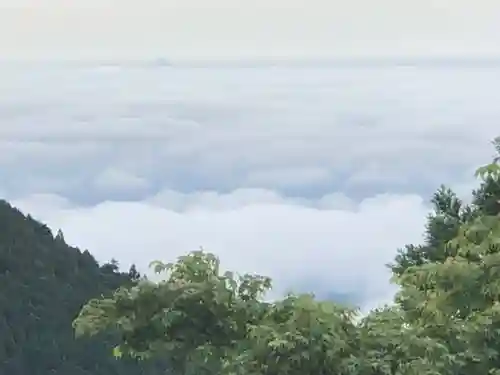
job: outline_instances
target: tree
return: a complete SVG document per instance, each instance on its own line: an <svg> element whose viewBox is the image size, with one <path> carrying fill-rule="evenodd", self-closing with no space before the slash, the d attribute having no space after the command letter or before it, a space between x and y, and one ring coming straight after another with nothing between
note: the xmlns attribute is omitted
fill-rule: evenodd
<svg viewBox="0 0 500 375"><path fill-rule="evenodd" d="M61 229L58 229L57 234L56 232L55 240L58 241L63 242L61 243L66 243L65 240L64 234L63 233Z"/></svg>
<svg viewBox="0 0 500 375"><path fill-rule="evenodd" d="M495 149L496 153L492 163L482 167L477 171L476 175L482 178L483 181L479 189L473 191L473 204L484 214L490 216L496 215L500 213L500 176L499 172L500 150L500 137L496 137L492 143Z"/></svg>
<svg viewBox="0 0 500 375"><path fill-rule="evenodd" d="M112 258L109 262L103 264L101 267L102 270L107 273L114 274L119 272L119 263L116 259Z"/></svg>
<svg viewBox="0 0 500 375"><path fill-rule="evenodd" d="M128 272L128 275L130 279L134 281L138 281L141 277L141 274L138 272L135 264L132 264Z"/></svg>
<svg viewBox="0 0 500 375"><path fill-rule="evenodd" d="M500 157L500 137L496 137L492 143L495 149L496 153L492 163L478 169L476 176L483 178L479 188L472 192L472 201L471 205L465 205L450 188L443 186L435 193L432 199L433 211L429 216L426 228L426 239L424 245L408 245L403 249L399 250L394 262L390 266L395 275L401 275L408 267L435 262L443 262L457 250L446 244L457 236L460 227L481 215L492 216L500 214L500 175L498 174Z"/></svg>
<svg viewBox="0 0 500 375"><path fill-rule="evenodd" d="M323 374L334 373L347 374L355 348L356 328L354 322L356 311L340 307L330 302L318 301L311 295L290 295L273 303L263 301L262 296L272 286L268 277L247 275L236 277L229 271L221 275L219 259L212 254L201 252L194 252L182 257L174 264L152 263L156 271L168 273L166 279L158 283L142 279L135 287L119 289L112 298L91 300L82 310L74 325L78 335L100 333L113 326L117 327L123 339L114 352L118 356L125 354L143 358L157 355L169 362L169 369L180 374L254 374L269 375L314 373Z"/></svg>
<svg viewBox="0 0 500 375"><path fill-rule="evenodd" d="M361 320L358 326L358 351L354 362L356 371L351 373L358 375L395 375L454 374L449 365L450 357L447 346L439 340L428 335L420 324L409 324L403 312L396 306L392 306L374 310Z"/></svg>
<svg viewBox="0 0 500 375"><path fill-rule="evenodd" d="M273 375L332 374L348 374L352 365L352 358L356 350L356 328L354 322L357 311L341 307L333 303L324 301L317 301L313 295L290 295L270 305L263 317L258 323L249 327L249 334L241 349L241 354L234 360L231 373L244 375L248 374Z"/></svg>
<svg viewBox="0 0 500 375"><path fill-rule="evenodd" d="M76 340L71 324L83 304L93 297L112 294L120 285L132 285L127 273L108 273L103 271L90 253L70 246L63 239L62 230L54 236L47 226L23 214L5 201L0 201L0 374L19 375L107 375L111 374L130 375L159 375L155 361L141 362L130 360L116 361L109 353L118 341L112 332L104 333L92 338Z"/></svg>
<svg viewBox="0 0 500 375"><path fill-rule="evenodd" d="M130 287L123 287L117 290L111 298L93 299L84 307L74 323L77 335L94 335L115 326L122 338L120 345L115 349L115 355L120 356L124 354L142 358L150 357L158 354L167 361L171 370L179 374L213 374L221 371L230 362L240 344L246 337L248 327L258 322L265 311L266 304L258 300L271 286L269 278L249 275L235 277L231 272L221 273L219 259L213 255L198 251L179 258L176 264L165 264L157 261L151 264L156 273L166 273L166 279L158 283L145 279Z"/></svg>
<svg viewBox="0 0 500 375"><path fill-rule="evenodd" d="M402 287L395 300L404 308L405 320L415 327L421 328L426 335L445 344L452 360L447 368L455 374L469 374L473 373L492 374L500 374L500 220L498 215L478 205L475 209L475 214L471 215L456 229L454 238L448 241L446 235L434 245L434 249L442 249L441 257L433 261L410 266L394 278ZM491 187L500 178L499 167L495 162L479 169L477 175L483 178L482 189Z"/></svg>
<svg viewBox="0 0 500 375"><path fill-rule="evenodd" d="M394 274L400 275L410 267L426 264L445 261L448 256L452 255L456 249L454 249L446 244L457 236L460 226L474 218L474 212L471 207L463 204L463 203L452 190L442 185L433 196L431 203L433 208L432 212L428 215L425 231L425 242L421 245L407 244L404 249L399 250L394 262L389 266Z"/></svg>

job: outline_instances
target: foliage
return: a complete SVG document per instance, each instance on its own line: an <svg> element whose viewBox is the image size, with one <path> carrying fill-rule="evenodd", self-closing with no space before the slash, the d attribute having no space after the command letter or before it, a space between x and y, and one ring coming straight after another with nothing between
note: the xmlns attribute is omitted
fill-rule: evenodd
<svg viewBox="0 0 500 375"><path fill-rule="evenodd" d="M114 350L117 355L127 354L134 357L145 358L160 352L173 372L185 374L215 373L221 371L225 363L230 360L241 340L245 339L249 325L256 324L265 311L265 304L257 299L270 288L270 280L266 277L247 275L236 277L231 272L221 273L219 259L213 255L198 251L181 257L176 264L151 263L156 273L165 273L166 279L157 283L145 279L132 287L122 287L110 298L91 300L83 309L74 323L77 334L96 334L112 326L122 334L122 344Z"/></svg>
<svg viewBox="0 0 500 375"><path fill-rule="evenodd" d="M250 326L248 337L241 354L236 359L233 364L233 373L263 375L280 374L298 375L306 373L317 374L342 374L348 372L351 358L355 350L353 339L355 332L355 327L353 322L356 312L325 301L316 301L313 296L308 294L298 296L290 295L282 300L268 306L266 313L258 323Z"/></svg>
<svg viewBox="0 0 500 375"><path fill-rule="evenodd" d="M0 307L0 374L19 375L107 375L120 373L122 375L153 374L153 364L138 364L131 360L117 361L108 354L117 341L112 332L103 333L93 339L75 340L71 327L71 323L83 304L91 298L110 293L121 285L132 285L129 277L106 264L100 266L88 251L81 251L66 244L61 230L54 236L46 225L27 217L4 201L0 201Z"/></svg>
<svg viewBox="0 0 500 375"><path fill-rule="evenodd" d="M497 211L492 211L492 202L500 200L500 195L495 196L490 193L498 190L500 173L495 164L499 161L495 158L493 164L478 169L477 176L482 177L483 181L479 189L473 193L474 198L471 206L452 211L449 206L430 219L432 224L438 217L441 222L446 222L449 217L456 218L453 227L447 235L441 228L428 226L428 242L420 253L420 261L396 275L395 279L402 287L395 300L403 307L405 320L414 326L422 328L428 337L438 340L445 344L453 360L449 367L456 374L482 373L486 374L498 371L500 367L500 277L500 222ZM433 252L441 256L429 259Z"/></svg>
<svg viewBox="0 0 500 375"><path fill-rule="evenodd" d="M355 361L357 370L350 373L362 375L383 375L438 374L442 375L453 372L448 371L449 365L451 359L447 346L437 339L428 336L422 326L407 324L403 312L397 307L393 306L376 309L363 318L358 326L358 335L359 351Z"/></svg>
<svg viewBox="0 0 500 375"><path fill-rule="evenodd" d="M261 299L271 286L269 278L249 275L235 277L230 271L221 275L219 259L212 254L197 251L179 258L175 264L151 263L156 272L166 272L166 280L156 283L145 279L132 287L122 287L110 298L91 300L83 309L74 323L77 334L95 334L114 326L122 335L122 344L114 350L117 357L126 354L143 358L158 354L169 363L169 369L176 373L189 374L302 374L310 371L320 374L326 374L333 370L337 373L346 373L355 350L351 338L355 336L354 311L342 308L330 302L316 301L312 295L289 296L275 303L266 303Z"/></svg>

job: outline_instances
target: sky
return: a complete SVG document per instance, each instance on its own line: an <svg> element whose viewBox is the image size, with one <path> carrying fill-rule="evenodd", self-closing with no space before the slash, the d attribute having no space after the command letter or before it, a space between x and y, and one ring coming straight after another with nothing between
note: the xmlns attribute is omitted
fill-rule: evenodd
<svg viewBox="0 0 500 375"><path fill-rule="evenodd" d="M245 1L223 0L141 0L0 0L0 56L4 59L71 59L114 58L125 59L165 57L171 59L313 58L338 57L431 56L500 57L500 45L497 40L500 30L497 17L500 12L500 3L496 0L481 0L474 2L467 0L380 0L376 1L358 0L259 0Z"/></svg>
<svg viewBox="0 0 500 375"><path fill-rule="evenodd" d="M55 232L61 227L69 243L91 251L101 263L115 257L124 268L135 262L143 272L154 258L169 261L182 254L201 248L218 254L226 267L241 272L266 274L274 278L276 296L289 290L314 292L321 296L344 299L368 309L389 300L394 292L385 264L392 261L398 248L421 241L431 195L443 182L465 197L476 184L473 174L476 167L489 161L494 151L489 142L497 135L500 112L496 99L500 96L500 65L425 65L421 66L306 64L296 65L232 66L213 64L205 66L118 63L114 65L35 62L23 65L3 63L0 72L0 174L2 195L16 206L48 224Z"/></svg>
<svg viewBox="0 0 500 375"><path fill-rule="evenodd" d="M445 182L465 198L476 183L472 175L476 166L489 161L493 151L488 142L498 135L500 86L499 1L433 0L408 1L394 0L256 0L252 1L136 0L0 0L0 194L18 207L49 224L53 230L62 229L68 242L91 251L101 263L115 257L124 268L135 262L144 271L152 259L168 260L200 246L221 256L223 264L236 271L266 274L274 278L277 295L288 290L311 291L332 298L343 298L366 309L390 300L394 292L386 266L402 245L421 242L429 198L440 184ZM491 59L492 63L395 64L395 57L413 61L440 58ZM373 63L379 58L389 58L383 65ZM235 59L246 63L227 64ZM339 59L358 63L338 63Z"/></svg>

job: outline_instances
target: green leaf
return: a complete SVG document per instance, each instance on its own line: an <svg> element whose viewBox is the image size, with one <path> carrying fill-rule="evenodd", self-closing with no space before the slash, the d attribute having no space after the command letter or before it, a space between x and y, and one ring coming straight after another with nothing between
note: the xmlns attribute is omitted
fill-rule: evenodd
<svg viewBox="0 0 500 375"><path fill-rule="evenodd" d="M113 348L113 356L118 359L121 358L122 358L123 353L122 352L120 346L118 345Z"/></svg>

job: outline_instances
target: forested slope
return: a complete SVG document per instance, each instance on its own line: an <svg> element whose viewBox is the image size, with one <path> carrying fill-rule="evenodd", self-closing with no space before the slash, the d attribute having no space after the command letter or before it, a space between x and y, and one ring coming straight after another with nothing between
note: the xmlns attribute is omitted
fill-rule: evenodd
<svg viewBox="0 0 500 375"><path fill-rule="evenodd" d="M91 298L106 294L122 285L130 285L132 280L137 277L137 273L120 273L117 266L113 262L100 266L88 251L81 251L66 244L61 231L54 237L48 227L23 214L4 201L0 201L0 374L19 375L109 375L118 374L122 375L153 374L152 366L144 363L140 366L131 360L117 361L111 354L114 345L109 333L89 339L75 340L72 328L72 322L84 302Z"/></svg>

